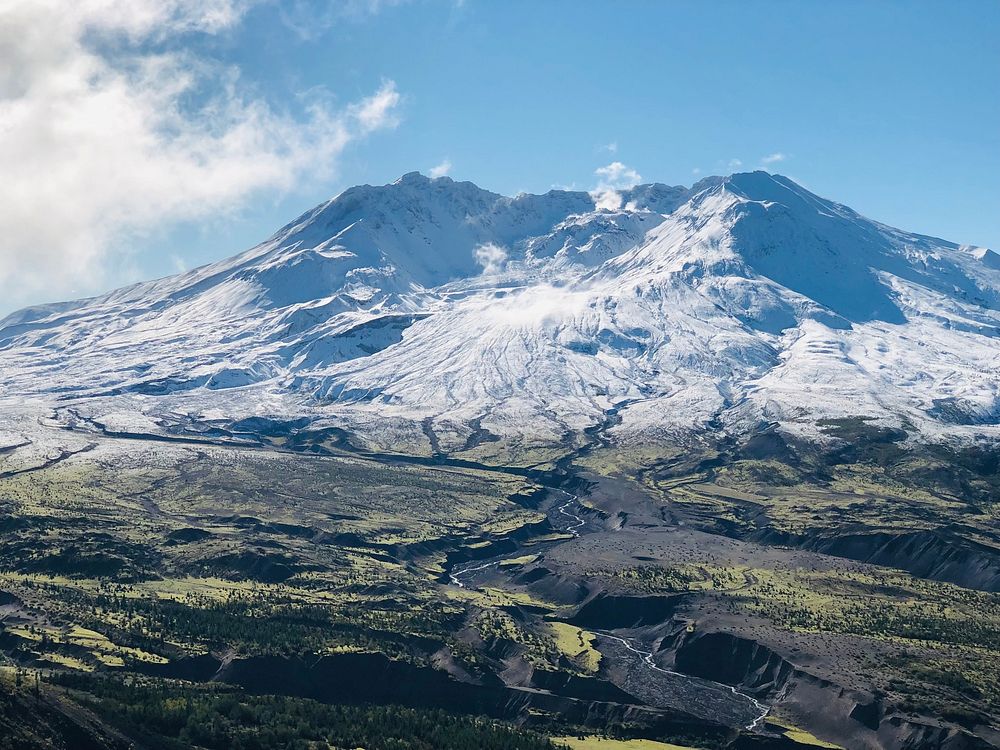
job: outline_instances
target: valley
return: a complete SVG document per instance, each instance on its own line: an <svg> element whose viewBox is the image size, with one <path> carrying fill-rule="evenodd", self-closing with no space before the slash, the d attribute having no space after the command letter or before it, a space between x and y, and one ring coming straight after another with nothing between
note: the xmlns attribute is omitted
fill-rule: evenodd
<svg viewBox="0 0 1000 750"><path fill-rule="evenodd" d="M48 696L51 729L69 721L96 749L133 741L168 748L169 738L126 723L110 707L160 700L234 701L260 711L259 696L277 694L309 705L400 706L456 716L485 716L519 748L554 737L600 735L700 748L885 747L990 747L997 739L1000 608L993 569L1000 555L992 530L994 507L958 501L976 487L988 498L999 478L979 461L937 455L943 448L908 446L874 431L864 452L844 457L836 439L825 451L772 434L714 445L665 445L635 453L611 444L605 433L618 422L613 414L578 447L531 467L509 468L459 458L369 454L347 440L322 444L293 428L278 448L273 436L173 438L117 436L42 418L32 435L0 456L5 531L0 548L0 641L8 677ZM977 555L976 579L930 550L935 566L921 559L915 533ZM936 460L951 473L935 475Z"/></svg>

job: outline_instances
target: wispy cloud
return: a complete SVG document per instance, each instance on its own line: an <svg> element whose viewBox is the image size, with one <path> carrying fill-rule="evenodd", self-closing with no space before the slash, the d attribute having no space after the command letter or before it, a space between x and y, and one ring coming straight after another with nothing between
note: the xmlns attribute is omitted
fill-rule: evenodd
<svg viewBox="0 0 1000 750"><path fill-rule="evenodd" d="M392 80L383 82L380 88L375 94L348 107L348 113L356 122L365 134L379 129L398 126L398 107L401 98Z"/></svg>
<svg viewBox="0 0 1000 750"><path fill-rule="evenodd" d="M598 178L598 183L590 192L598 209L616 210L621 207L622 197L619 191L633 187L642 181L641 175L634 169L619 161L615 161L607 165L596 169L594 173Z"/></svg>
<svg viewBox="0 0 1000 750"><path fill-rule="evenodd" d="M280 0L276 5L283 24L303 40L309 41L317 39L336 25L339 21L348 20L358 21L377 14L386 8L403 4L408 0Z"/></svg>
<svg viewBox="0 0 1000 750"><path fill-rule="evenodd" d="M608 143L601 146L601 150L612 154L617 153L618 149L618 143L613 141Z"/></svg>
<svg viewBox="0 0 1000 750"><path fill-rule="evenodd" d="M453 167L452 163L447 157L444 160L429 170L429 177L436 178L448 175Z"/></svg>
<svg viewBox="0 0 1000 750"><path fill-rule="evenodd" d="M728 169L735 170L741 168L743 165L743 161L737 158L732 158L728 163Z"/></svg>
<svg viewBox="0 0 1000 750"><path fill-rule="evenodd" d="M348 144L376 130L396 126L401 95L388 80L373 95L339 109L320 99L308 103L306 116L296 117L274 109L242 83L240 69L221 66L183 50L184 34L216 34L238 26L251 0L31 0L0 0L0 40L4 65L0 67L0 153L0 223L5 229L0 249L0 300L6 305L16 305L41 293L53 298L91 292L110 283L120 283L126 240L154 229L231 210L259 191L292 189L303 179L327 176Z"/></svg>
<svg viewBox="0 0 1000 750"><path fill-rule="evenodd" d="M765 166L769 166L776 163L782 162L787 160L788 156L787 154L780 152L775 152L760 158L760 163Z"/></svg>

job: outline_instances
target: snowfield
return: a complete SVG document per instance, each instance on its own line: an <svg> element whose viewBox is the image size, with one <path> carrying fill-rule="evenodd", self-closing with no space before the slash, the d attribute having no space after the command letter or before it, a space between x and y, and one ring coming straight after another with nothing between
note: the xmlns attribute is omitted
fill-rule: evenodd
<svg viewBox="0 0 1000 750"><path fill-rule="evenodd" d="M380 444L418 440L427 426L441 435L444 450L457 450L475 433L543 442L566 440L618 408L621 421L611 432L624 443L719 428L747 432L775 422L796 433L816 434L816 420L859 415L902 426L933 439L1000 437L1000 255L894 229L812 194L785 177L756 172L704 180L691 188L644 185L622 193L620 210L598 209L588 193L560 191L509 198L449 179L409 174L391 185L354 187L285 226L265 242L232 259L88 300L23 309L0 322L0 408L72 407L126 431L153 431L167 419L215 422L257 416L300 417L350 429Z"/></svg>

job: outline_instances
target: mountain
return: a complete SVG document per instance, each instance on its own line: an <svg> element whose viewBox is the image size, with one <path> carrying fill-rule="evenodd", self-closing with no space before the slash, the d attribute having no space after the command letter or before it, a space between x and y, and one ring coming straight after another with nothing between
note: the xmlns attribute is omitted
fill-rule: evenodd
<svg viewBox="0 0 1000 750"><path fill-rule="evenodd" d="M616 415L610 434L623 441L681 435L711 427L739 433L773 423L809 436L823 418L859 417L916 430L929 437L1000 437L1000 265L994 252L893 229L820 197L782 176L753 172L703 180L690 188L653 184L622 191L618 210L598 209L589 193L564 191L506 197L464 182L409 173L390 185L354 187L306 213L242 255L179 275L136 285L88 300L29 308L0 320L0 398L7 405L28 401L137 425L306 417L316 424L347 428L374 444L433 441L439 450L458 451L474 437L545 442L562 440Z"/></svg>

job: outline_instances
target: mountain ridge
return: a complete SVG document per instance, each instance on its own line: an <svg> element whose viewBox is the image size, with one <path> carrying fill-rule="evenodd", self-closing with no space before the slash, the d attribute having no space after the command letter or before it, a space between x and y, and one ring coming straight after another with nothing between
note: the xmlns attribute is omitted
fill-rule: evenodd
<svg viewBox="0 0 1000 750"><path fill-rule="evenodd" d="M428 420L461 445L474 424L495 436L559 441L596 423L609 408L623 407L617 438L628 440L697 432L711 423L729 431L750 431L774 422L813 435L820 419L858 416L911 427L920 434L974 439L1000 436L1000 273L989 251L897 230L814 194L787 178L758 171L704 179L690 188L652 183L621 191L619 209L598 208L592 195L571 190L506 197L469 183L408 173L390 185L353 187L298 217L256 247L221 262L76 302L26 308L0 321L0 363L9 374L0 399L34 398L158 419L161 414L219 411L229 417L306 415L362 433L413 434Z"/></svg>

